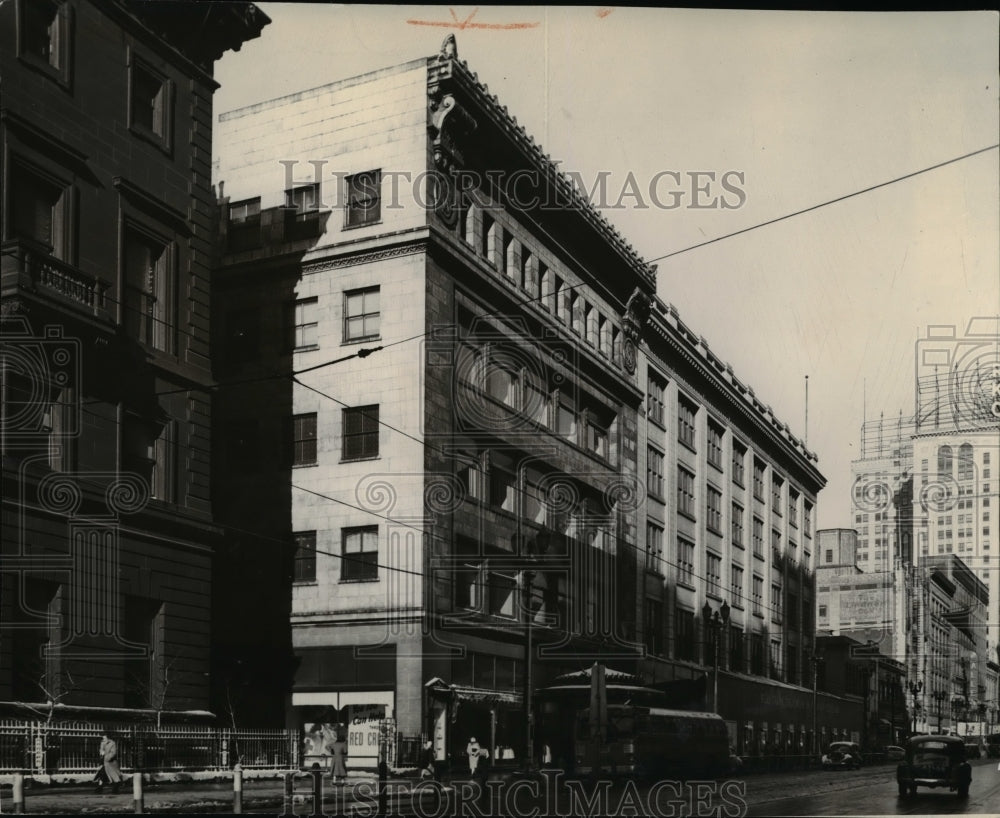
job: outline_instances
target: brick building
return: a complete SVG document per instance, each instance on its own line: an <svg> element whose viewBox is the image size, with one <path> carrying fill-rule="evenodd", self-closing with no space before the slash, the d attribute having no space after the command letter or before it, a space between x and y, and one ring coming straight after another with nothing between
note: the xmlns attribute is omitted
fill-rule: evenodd
<svg viewBox="0 0 1000 818"><path fill-rule="evenodd" d="M213 547L220 533L212 518L209 464L210 399L208 276L214 246L211 184L212 74L215 59L258 35L269 20L248 2L212 6L71 0L15 0L0 4L0 152L2 256L0 260L2 416L3 519L0 576L0 698L7 710L44 712L46 702L97 718L142 718L151 712L208 711Z"/></svg>

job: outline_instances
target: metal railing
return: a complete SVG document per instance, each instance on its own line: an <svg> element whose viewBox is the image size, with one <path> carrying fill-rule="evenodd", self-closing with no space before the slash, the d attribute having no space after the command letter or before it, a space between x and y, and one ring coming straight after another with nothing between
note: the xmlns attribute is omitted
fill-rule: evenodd
<svg viewBox="0 0 1000 818"><path fill-rule="evenodd" d="M100 745L103 734L111 734L117 743L119 760L124 769L152 771L217 770L228 769L238 763L245 769L297 768L299 760L298 736L296 731L281 729L227 729L198 726L169 726L157 728L151 725L62 722L50 723L10 720L0 720L0 773L22 771L40 774L83 773L95 771L100 761Z"/></svg>

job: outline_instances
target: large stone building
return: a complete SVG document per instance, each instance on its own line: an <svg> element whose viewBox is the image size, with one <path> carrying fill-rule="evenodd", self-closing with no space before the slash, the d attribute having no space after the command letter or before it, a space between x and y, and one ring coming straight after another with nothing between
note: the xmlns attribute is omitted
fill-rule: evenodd
<svg viewBox="0 0 1000 818"><path fill-rule="evenodd" d="M685 679L707 678L709 688L701 704L717 708L729 723L732 741L742 754L755 754L767 746L788 753L802 753L814 745L812 669L816 497L825 482L816 465L817 459L759 397L680 319L674 306L655 301L644 342L642 366L647 401L639 435L646 476L646 556L639 568L638 601L648 655L642 667L650 678L677 692ZM838 724L838 706L834 702L817 727ZM728 619L713 626L724 605Z"/></svg>
<svg viewBox="0 0 1000 818"><path fill-rule="evenodd" d="M221 533L213 521L209 473L210 397L208 277L214 247L211 155L213 64L224 52L258 36L269 20L248 2L203 6L91 0L13 0L0 4L0 175L2 179L0 289L2 304L0 435L3 475L3 512L0 557L0 699L6 712L45 714L51 704L66 713L102 718L137 718L195 710L208 716L213 548Z"/></svg>
<svg viewBox="0 0 1000 818"><path fill-rule="evenodd" d="M347 723L357 763L376 763L379 721L392 716L401 735L433 737L439 758L461 756L471 735L495 748L501 760L524 757L525 694L597 660L662 688L694 708L713 707L713 689L741 752L760 752L772 739L786 752L802 752L812 741L813 524L817 492L825 485L814 456L655 294L655 273L585 200L462 62L450 38L438 55L225 113L219 119L217 176L223 197L224 260L215 278L221 412L229 440L219 447L228 511L267 541L285 539L293 558L292 629L297 660L288 718L311 741ZM571 728L550 700L538 709L539 729L557 758L573 753ZM730 614L715 644L703 614L704 603ZM836 725L841 699L823 705L825 724Z"/></svg>

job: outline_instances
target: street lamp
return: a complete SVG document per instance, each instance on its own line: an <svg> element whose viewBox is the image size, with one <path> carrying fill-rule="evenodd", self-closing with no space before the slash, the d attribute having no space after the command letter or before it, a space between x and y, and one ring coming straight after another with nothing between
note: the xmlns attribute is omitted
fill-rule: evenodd
<svg viewBox="0 0 1000 818"><path fill-rule="evenodd" d="M812 647L807 650L807 656L812 660L813 668L813 697L812 720L812 749L814 756L818 756L820 751L818 731L818 672L820 664L824 663L825 659L822 651L817 651L814 638L814 643Z"/></svg>
<svg viewBox="0 0 1000 818"><path fill-rule="evenodd" d="M942 734L942 715L941 711L943 702L947 697L947 692L939 689L934 691L932 698L937 702L938 730L938 734Z"/></svg>
<svg viewBox="0 0 1000 818"><path fill-rule="evenodd" d="M702 611L706 628L711 628L713 633L714 655L713 700L713 712L718 713L718 678L720 633L729 621L730 608L727 602L723 601L721 608L717 611L712 610L710 603L706 601Z"/></svg>
<svg viewBox="0 0 1000 818"><path fill-rule="evenodd" d="M923 686L922 681L919 680L915 682L909 682L907 686L913 698L913 726L911 734L916 734L917 715L920 705L918 698L919 694L922 692Z"/></svg>

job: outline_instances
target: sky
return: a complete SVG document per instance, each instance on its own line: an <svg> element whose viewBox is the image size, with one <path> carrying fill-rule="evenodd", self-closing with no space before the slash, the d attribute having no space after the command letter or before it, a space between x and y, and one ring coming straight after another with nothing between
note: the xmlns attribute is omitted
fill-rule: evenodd
<svg viewBox="0 0 1000 818"><path fill-rule="evenodd" d="M913 414L916 342L931 325L954 325L959 339L973 316L1000 316L1000 218L998 20L996 12L861 13L742 11L594 7L354 6L313 3L257 3L272 20L260 37L217 63L216 114L436 53L449 32L455 34L460 56L563 170L578 173L588 191L604 173L607 195L591 198L644 259L658 264L658 295L677 307L681 317L817 455L828 485L818 498L818 527L852 525L850 462L858 457L861 420ZM808 428L806 424L805 376L808 380Z"/></svg>

